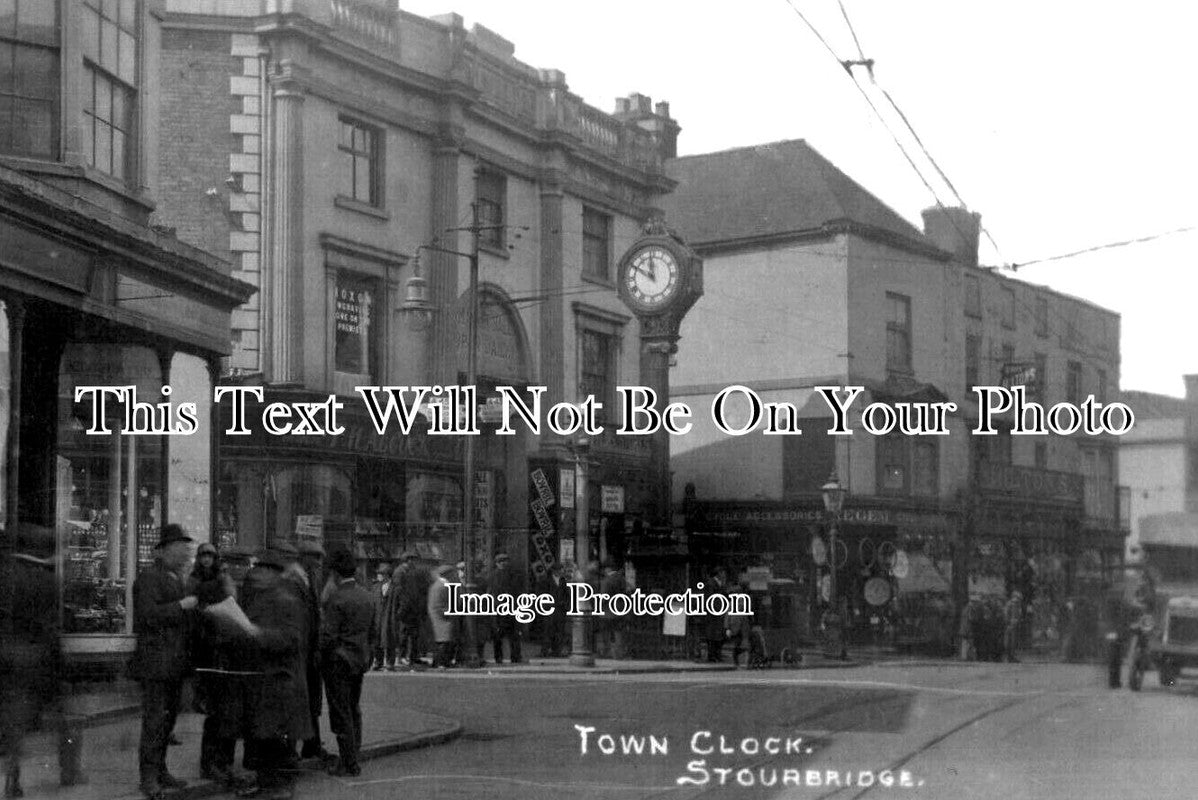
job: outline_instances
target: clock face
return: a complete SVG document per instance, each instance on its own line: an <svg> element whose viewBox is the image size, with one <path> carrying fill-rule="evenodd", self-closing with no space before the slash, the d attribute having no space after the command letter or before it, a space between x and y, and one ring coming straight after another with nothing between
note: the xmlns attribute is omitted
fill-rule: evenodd
<svg viewBox="0 0 1198 800"><path fill-rule="evenodd" d="M640 251L629 261L623 278L629 297L638 304L648 309L662 307L678 292L680 276L679 266L674 254L662 246L650 246Z"/></svg>

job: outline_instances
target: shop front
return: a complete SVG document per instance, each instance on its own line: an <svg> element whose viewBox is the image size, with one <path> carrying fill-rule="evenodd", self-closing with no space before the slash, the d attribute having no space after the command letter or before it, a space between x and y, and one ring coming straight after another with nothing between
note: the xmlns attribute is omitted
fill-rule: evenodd
<svg viewBox="0 0 1198 800"><path fill-rule="evenodd" d="M167 521L182 524L196 539L207 540L213 524L213 475L217 465L211 415L212 384L229 346L230 310L250 298L254 288L229 277L228 265L156 231L132 223L0 167L0 359L0 438L5 450L0 497L1 545L11 547L35 528L53 541L59 580L63 650L71 661L121 660L133 649L132 578L151 562L160 527ZM122 396L107 391L102 411L95 400L101 393L86 387L123 387ZM189 425L177 411L185 403L194 404Z"/></svg>
<svg viewBox="0 0 1198 800"><path fill-rule="evenodd" d="M940 652L951 648L954 625L952 594L953 557L959 522L956 512L930 504L854 496L839 515L833 544L830 517L819 496L788 502L764 501L690 501L686 507L691 572L704 577L723 569L755 596L755 607L764 612L763 622L772 650L810 646L818 642L823 612L832 606L832 570L836 570L836 602L843 611L847 643L900 647Z"/></svg>

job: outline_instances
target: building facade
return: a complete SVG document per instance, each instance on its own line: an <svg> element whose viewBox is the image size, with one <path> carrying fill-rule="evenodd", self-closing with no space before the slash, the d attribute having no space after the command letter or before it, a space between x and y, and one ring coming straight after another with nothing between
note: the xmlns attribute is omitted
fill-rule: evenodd
<svg viewBox="0 0 1198 800"><path fill-rule="evenodd" d="M721 565L746 574L770 600L770 626L811 635L828 600L830 564L836 564L838 601L847 609L850 635L860 640L949 649L960 609L970 596L1005 596L1018 587L1030 601L1029 641L1046 644L1059 636L1059 616L1069 596L1121 557L1122 539L1117 515L1113 438L1010 436L1011 413L997 415L998 436L973 436L979 413L972 386L1025 383L1042 402L1079 401L1081 393L1113 394L1118 380L1118 317L1109 311L977 266L978 217L956 208L925 211L925 231L909 224L800 140L676 159L668 170L679 186L666 202L668 218L705 260L706 293L683 325L685 344L672 374L673 398L691 403L702 425L672 442L675 498L684 512L693 567L701 572ZM761 427L736 437L714 427L707 410L728 385L744 386L763 402L785 403L802 435L764 435ZM871 435L863 429L862 412L871 404L890 406L955 402L940 436ZM829 552L828 521L819 490L834 471L847 492L834 552ZM853 435L829 436L833 407L816 388L862 386L846 417ZM748 392L735 390L725 407L734 428L752 419Z"/></svg>
<svg viewBox="0 0 1198 800"><path fill-rule="evenodd" d="M160 94L156 67L160 29L151 3L80 0L21 0L6 4L0 23L4 68L0 82L0 346L3 408L0 421L5 456L0 491L1 547L26 546L40 534L54 539L61 588L60 605L65 653L72 659L118 658L132 650L132 578L151 558L161 524L175 520L203 538L213 523L216 462L210 400L222 357L229 353L231 309L247 301L254 288L234 278L227 263L149 224L156 202L158 137L152 124ZM171 401L168 387L195 403L195 426L181 425L175 411L152 415L147 407ZM120 400L108 394L104 417L81 387L130 387ZM127 425L137 401L143 427L164 432L133 434Z"/></svg>
<svg viewBox="0 0 1198 800"><path fill-rule="evenodd" d="M340 436L224 437L217 538L254 546L304 536L351 544L372 568L411 548L429 560L458 559L466 546L462 513L465 436L431 436L423 419L409 434L377 435L355 386L464 385L469 369L468 307L474 296L478 305L477 383L482 404L497 386L544 387L542 407L599 396L610 420L617 384L639 382L638 323L618 299L614 266L672 184L662 166L678 132L667 105L633 94L607 115L570 93L563 73L533 68L514 58L514 45L480 25L467 29L457 14L426 20L380 0L199 3L167 0L162 48L163 128L174 134L160 152L164 179L158 217L188 240L232 260L237 276L261 288L256 300L236 311L228 384L265 387L265 400L319 401L334 395L345 404ZM475 443L475 552L507 551L535 577L570 547L574 511L572 438L548 433L492 436L497 420L487 415ZM612 435L590 442L595 556L624 556L624 534L654 503L648 445ZM478 259L479 285L470 285L471 257Z"/></svg>
<svg viewBox="0 0 1198 800"><path fill-rule="evenodd" d="M1136 413L1136 427L1119 441L1120 482L1127 485L1129 492L1130 536L1128 540L1128 557L1136 562L1145 558L1169 580L1192 582L1198 574L1198 563L1192 554L1198 546L1198 425L1198 376L1188 374L1185 378L1186 396L1180 398L1139 391L1124 392L1123 399Z"/></svg>

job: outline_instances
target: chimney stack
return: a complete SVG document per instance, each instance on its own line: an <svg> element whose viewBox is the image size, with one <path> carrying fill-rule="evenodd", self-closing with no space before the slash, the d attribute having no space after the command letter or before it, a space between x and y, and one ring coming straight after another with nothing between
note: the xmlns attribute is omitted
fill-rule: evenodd
<svg viewBox="0 0 1198 800"><path fill-rule="evenodd" d="M980 214L971 212L964 208L939 206L926 209L922 212L925 234L937 247L952 254L955 261L965 266L977 266L980 228Z"/></svg>
<svg viewBox="0 0 1198 800"><path fill-rule="evenodd" d="M638 93L632 93L625 97L617 98L614 116L622 121L631 123L654 134L658 143L658 149L663 159L674 159L677 154L677 139L681 128L670 116L670 107L668 102L660 101L654 104L651 97Z"/></svg>

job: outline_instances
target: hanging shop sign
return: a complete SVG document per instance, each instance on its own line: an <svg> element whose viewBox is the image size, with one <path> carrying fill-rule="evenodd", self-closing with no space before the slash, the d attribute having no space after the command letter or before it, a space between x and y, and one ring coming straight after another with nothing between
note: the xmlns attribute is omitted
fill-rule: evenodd
<svg viewBox="0 0 1198 800"><path fill-rule="evenodd" d="M571 509L575 508L575 473L573 468L564 468L559 470L559 484L560 508L565 509Z"/></svg>

